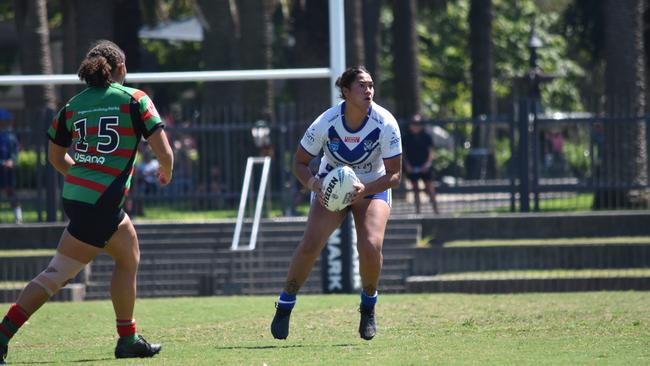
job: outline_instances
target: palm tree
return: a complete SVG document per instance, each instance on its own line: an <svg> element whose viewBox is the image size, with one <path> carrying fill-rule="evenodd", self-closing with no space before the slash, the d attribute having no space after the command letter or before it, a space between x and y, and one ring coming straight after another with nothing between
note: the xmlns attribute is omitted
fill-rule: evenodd
<svg viewBox="0 0 650 366"><path fill-rule="evenodd" d="M393 39L393 69L394 87L396 99L395 111L397 119L406 119L419 112L420 96L420 77L417 57L418 51L415 27L416 19L415 14L416 0L393 0L392 5L394 18L392 27Z"/></svg>
<svg viewBox="0 0 650 366"><path fill-rule="evenodd" d="M469 15L470 33L471 69L472 91L472 117L477 118L482 115L487 116L492 116L494 101L492 86L493 64L492 39L492 4L491 0L472 0ZM474 130L472 145L479 147L485 147L487 143L484 134L480 133L481 127Z"/></svg>
<svg viewBox="0 0 650 366"><path fill-rule="evenodd" d="M472 118L476 121L482 117L491 117L493 113L494 98L492 88L493 63L492 42L492 0L472 0L469 13L470 34L469 41L471 57L472 103ZM468 156L472 161L467 161L468 177L483 178L489 178L494 172L494 167L490 165L491 159L480 151L489 147L491 139L490 125L478 122L473 125L471 144L472 150Z"/></svg>
<svg viewBox="0 0 650 366"><path fill-rule="evenodd" d="M272 58L271 37L273 33L271 18L273 7L273 0L239 0L238 4L240 25L242 34L240 46L241 56L241 68L246 69L270 69L272 65ZM271 122L274 114L272 81L268 80L261 81L248 81L243 84L243 97L246 105L249 106L252 119L264 119Z"/></svg>
<svg viewBox="0 0 650 366"><path fill-rule="evenodd" d="M291 21L292 27L291 32L296 40L290 56L290 67L302 68L307 67L324 67L329 64L328 1L312 0L310 1L294 1L291 10ZM321 79L312 80L294 80L289 83L290 88L297 105L307 109L299 111L297 117L301 119L314 119L313 108L319 110L330 104L329 91L329 80Z"/></svg>
<svg viewBox="0 0 650 366"><path fill-rule="evenodd" d="M362 0L349 0L345 2L345 27L346 49L346 62L348 66L359 65L365 65L364 42L363 22L362 11Z"/></svg>
<svg viewBox="0 0 650 366"><path fill-rule="evenodd" d="M623 1L607 0L605 4L605 58L606 62L605 73L605 113L607 117L618 119L606 121L604 132L605 142L599 177L602 188L595 193L594 208L611 208L630 207L643 202L638 201L640 190L630 186L645 186L647 182L647 165L646 130L643 116L645 112L645 77L643 43L643 24L642 17L644 0L627 0Z"/></svg>
<svg viewBox="0 0 650 366"><path fill-rule="evenodd" d="M53 70L50 49L46 0L15 0L15 19L19 37L21 68L23 74L52 74ZM37 86L27 86L23 87L26 111L34 112L47 108L53 109L56 103L53 85L39 85ZM38 116L28 116L27 120L38 121Z"/></svg>
<svg viewBox="0 0 650 366"><path fill-rule="evenodd" d="M363 22L364 52L365 65L375 81L376 96L378 97L380 87L379 83L380 79L380 73L378 65L379 61L379 55L381 47L381 38L380 15L382 0L363 0L362 13Z"/></svg>
<svg viewBox="0 0 650 366"><path fill-rule="evenodd" d="M204 33L202 48L203 68L207 70L231 70L239 67L238 52L237 45L241 37L240 25L238 19L236 3L228 0L197 0L198 15L203 27ZM204 107L202 113L204 123L213 122L216 117L215 110L207 107L214 106L229 106L239 101L241 97L241 83L229 82L212 82L203 84L202 95L202 103Z"/></svg>

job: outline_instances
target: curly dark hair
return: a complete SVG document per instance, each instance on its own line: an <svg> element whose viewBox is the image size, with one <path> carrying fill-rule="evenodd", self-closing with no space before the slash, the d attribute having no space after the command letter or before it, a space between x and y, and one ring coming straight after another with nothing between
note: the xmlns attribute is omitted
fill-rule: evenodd
<svg viewBox="0 0 650 366"><path fill-rule="evenodd" d="M340 98L345 100L345 98L342 92L342 88L350 88L351 84L356 80L357 75L363 73L370 74L367 69L363 66L355 66L349 68L345 71L343 73L336 81L335 85L339 88L340 92Z"/></svg>
<svg viewBox="0 0 650 366"><path fill-rule="evenodd" d="M107 87L113 82L112 77L112 72L117 68L119 64L125 62L125 55L121 48L111 41L105 40L99 40L91 47L79 68L78 73L80 80L85 81L88 86Z"/></svg>

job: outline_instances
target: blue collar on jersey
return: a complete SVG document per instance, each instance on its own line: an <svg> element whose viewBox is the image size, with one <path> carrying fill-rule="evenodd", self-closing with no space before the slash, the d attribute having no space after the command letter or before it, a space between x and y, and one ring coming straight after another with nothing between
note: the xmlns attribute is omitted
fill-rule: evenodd
<svg viewBox="0 0 650 366"><path fill-rule="evenodd" d="M347 125L344 112L346 103L344 100L342 104L341 102L341 110L340 110L342 121L343 126L347 132L354 133L359 131L362 130L367 122L372 111L372 103L369 108L366 116L364 120L361 124L359 128L355 130L351 130Z"/></svg>

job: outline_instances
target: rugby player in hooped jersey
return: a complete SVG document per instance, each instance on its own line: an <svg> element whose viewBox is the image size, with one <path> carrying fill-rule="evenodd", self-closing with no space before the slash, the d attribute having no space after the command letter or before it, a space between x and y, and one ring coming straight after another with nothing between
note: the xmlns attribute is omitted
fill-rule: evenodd
<svg viewBox="0 0 650 366"><path fill-rule="evenodd" d="M48 160L65 178L62 194L64 209L70 220L60 239L56 253L47 268L25 287L0 324L0 363L4 363L10 339L32 314L102 251L112 256L115 262L110 291L116 319L116 326L119 337L114 353L116 358L151 357L160 351L161 345L149 343L136 332L136 324L133 316L136 294L136 277L139 260L139 245L133 224L122 208L129 189L140 138L146 138L160 164L158 175L161 185L167 185L172 179L173 153L163 130L161 120L152 101L143 91L122 86L127 73L124 52L111 41L99 41L89 50L78 71L79 78L87 83L87 88L69 100L57 115L47 133L49 138ZM71 145L75 152L71 155L66 152Z"/></svg>
<svg viewBox="0 0 650 366"><path fill-rule="evenodd" d="M375 336L376 328L374 308L378 297L377 289L382 265L382 249L384 234L390 212L391 188L399 187L402 169L400 132L396 120L387 110L373 102L374 88L372 77L365 68L358 66L347 69L338 79L336 83L340 90L343 101L321 114L310 126L301 140L294 157L293 170L296 177L319 198L312 201L303 238L295 251L290 265L284 290L280 293L271 327L272 335L278 339L288 338L290 314L296 302L296 295L308 277L328 238L342 222L349 209L355 221L362 288L361 292L359 333L362 339L370 340ZM353 169L361 182L357 184L350 208L337 212L332 212L323 207L321 185L322 179L333 167L348 165ZM323 155L318 174L313 177L307 164L322 151Z"/></svg>

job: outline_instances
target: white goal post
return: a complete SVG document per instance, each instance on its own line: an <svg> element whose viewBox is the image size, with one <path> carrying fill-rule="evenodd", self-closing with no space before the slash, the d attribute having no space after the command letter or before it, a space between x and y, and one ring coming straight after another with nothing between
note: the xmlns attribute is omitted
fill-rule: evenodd
<svg viewBox="0 0 650 366"><path fill-rule="evenodd" d="M238 81L257 80L330 78L331 105L335 105L338 101L338 91L335 84L337 78L345 69L345 39L344 0L328 0L329 4L330 68L261 69L255 70L201 71L146 73L128 73L126 83L154 83ZM59 85L82 84L77 75L71 74L54 74L50 75L0 75L0 86L39 85ZM263 163L263 173L260 183L265 187L261 187L258 195L250 241L247 250L255 249L256 238L260 219L260 214L263 203L262 198L267 181L270 159L254 158L250 157L246 172L248 177L245 181L244 188L248 188L253 163ZM238 250L242 224L244 220L243 213L244 202L240 202L240 209L238 214L235 233L232 244L232 250ZM242 191L241 201L246 200L246 192Z"/></svg>
<svg viewBox="0 0 650 366"><path fill-rule="evenodd" d="M330 68L310 68L276 69L213 71L164 72L156 73L128 73L126 81L134 83L142 82L151 83L158 83L207 81L211 82L224 81L265 80L276 79L293 79L330 78L331 96L331 102L334 106L338 100L338 95L335 83L336 79L345 69L345 40L344 17L344 0L329 0ZM82 83L76 74L51 74L49 75L0 75L0 86L37 85L65 85Z"/></svg>

